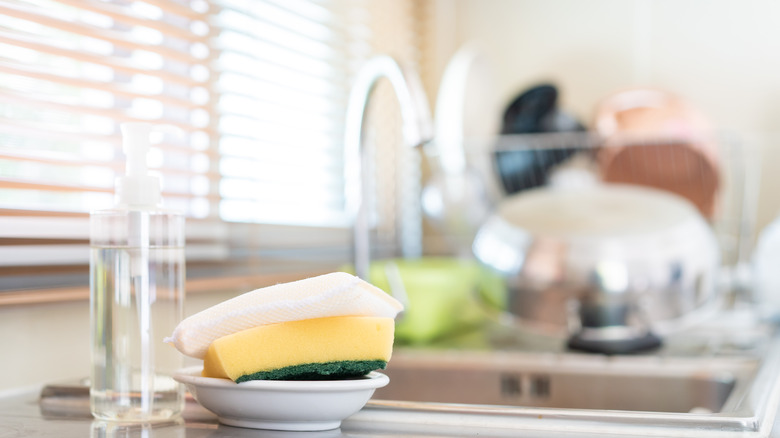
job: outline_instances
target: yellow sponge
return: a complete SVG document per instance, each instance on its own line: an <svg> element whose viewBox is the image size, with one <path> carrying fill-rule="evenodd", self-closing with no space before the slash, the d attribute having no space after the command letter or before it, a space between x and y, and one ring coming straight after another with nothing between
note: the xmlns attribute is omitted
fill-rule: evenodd
<svg viewBox="0 0 780 438"><path fill-rule="evenodd" d="M259 289L240 295L197 313L180 322L171 336L164 341L174 344L179 351L186 355L202 359L213 341L224 336L257 326L298 320L342 316L370 316L394 318L404 307L400 303L382 290L359 278L343 272L335 272L288 283L283 283Z"/></svg>
<svg viewBox="0 0 780 438"><path fill-rule="evenodd" d="M260 379L299 379L342 378L363 375L372 370L384 368L391 355L394 336L394 319L389 317L340 316L299 320L258 326L221 337L210 344L204 359L203 377L229 378L237 382Z"/></svg>

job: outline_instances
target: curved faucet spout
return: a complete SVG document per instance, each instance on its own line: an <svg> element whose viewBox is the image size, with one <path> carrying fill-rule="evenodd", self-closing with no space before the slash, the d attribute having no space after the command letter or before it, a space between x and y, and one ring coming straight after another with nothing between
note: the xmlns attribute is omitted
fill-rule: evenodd
<svg viewBox="0 0 780 438"><path fill-rule="evenodd" d="M346 115L344 147L345 158L346 208L354 220L353 229L353 255L356 274L363 279L368 279L368 268L370 261L370 229L366 207L364 188L368 179L365 171L366 156L362 142L365 117L368 101L379 79L384 78L388 79L394 90L400 105L400 109L403 125L403 135L405 143L411 147L417 147L431 140L433 136L433 127L427 100L419 76L412 70L404 68L390 56L380 55L368 60L359 71L350 92ZM414 244L402 236L402 251L405 256L419 256L421 251L421 243Z"/></svg>

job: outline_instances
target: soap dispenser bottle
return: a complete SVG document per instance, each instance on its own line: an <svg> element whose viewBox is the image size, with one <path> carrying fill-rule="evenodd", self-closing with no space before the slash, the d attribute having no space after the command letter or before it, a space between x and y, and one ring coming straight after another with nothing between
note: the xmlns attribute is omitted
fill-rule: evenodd
<svg viewBox="0 0 780 438"><path fill-rule="evenodd" d="M90 213L90 285L92 360L90 403L93 416L102 420L150 422L178 417L184 406L183 388L171 375L183 365L183 359L178 352L162 341L171 332L182 318L185 280L184 232L185 221L183 214L162 208L160 182L158 178L148 174L146 160L150 144L151 125L144 123L127 123L122 125L123 147L126 157L126 174L116 179L115 207L111 209L95 211Z"/></svg>

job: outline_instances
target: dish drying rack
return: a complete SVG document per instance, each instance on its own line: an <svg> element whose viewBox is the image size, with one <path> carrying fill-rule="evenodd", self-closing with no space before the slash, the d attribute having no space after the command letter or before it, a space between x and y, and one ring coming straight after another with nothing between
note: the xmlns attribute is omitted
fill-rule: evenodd
<svg viewBox="0 0 780 438"><path fill-rule="evenodd" d="M673 173L679 185L684 182L689 190L677 190L677 194L693 202L712 227L720 246L722 264L733 287L739 288L741 273L749 263L754 241L759 182L758 150L750 136L732 132L711 131L686 135L685 139L656 137L613 137L606 139L590 132L566 132L504 135L464 139L456 143L432 142L425 147L431 175L422 195L423 210L430 224L427 230L432 237L425 242L429 253L458 252L468 245L480 222L505 198L529 189L542 187L589 184L639 184L673 192L675 187L659 187L663 176ZM440 212L432 212L437 208L446 209L449 201L453 215L468 213L473 217L442 220ZM426 205L428 193L437 184L440 193L434 208ZM463 192L464 183L482 185L477 191L471 186L468 191L478 193L467 198ZM708 191L712 192L712 200L703 199ZM689 153L679 153L685 147Z"/></svg>

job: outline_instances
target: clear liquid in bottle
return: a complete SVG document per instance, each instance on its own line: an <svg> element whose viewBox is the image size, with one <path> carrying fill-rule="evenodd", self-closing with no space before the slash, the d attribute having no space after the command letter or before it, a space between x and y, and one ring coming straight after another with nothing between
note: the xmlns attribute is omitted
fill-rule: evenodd
<svg viewBox="0 0 780 438"><path fill-rule="evenodd" d="M128 216L132 227L134 217L145 224L140 228L153 231L145 234L148 245L132 246L110 245L124 240L119 232L120 238L94 239L91 249L91 304L93 368L91 376L91 404L93 416L99 419L125 421L155 421L173 418L181 413L184 402L182 386L171 375L183 365L183 358L177 350L162 340L172 332L182 317L185 267L183 239L161 239L154 236L171 226L176 217L164 214L130 212ZM122 230L123 216L122 212L93 215L94 229L105 231L102 236Z"/></svg>

